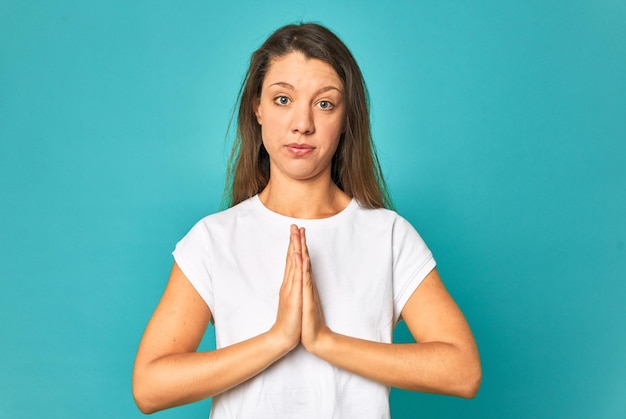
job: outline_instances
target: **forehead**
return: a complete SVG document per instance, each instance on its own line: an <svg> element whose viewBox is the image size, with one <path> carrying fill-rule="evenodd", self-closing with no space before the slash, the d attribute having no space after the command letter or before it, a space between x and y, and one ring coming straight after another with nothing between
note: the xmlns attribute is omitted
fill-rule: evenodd
<svg viewBox="0 0 626 419"><path fill-rule="evenodd" d="M275 58L270 63L263 82L263 87L268 87L277 83L286 83L296 87L321 87L332 86L342 90L343 84L337 73L331 65L321 60L309 58L298 52L293 52L284 56Z"/></svg>

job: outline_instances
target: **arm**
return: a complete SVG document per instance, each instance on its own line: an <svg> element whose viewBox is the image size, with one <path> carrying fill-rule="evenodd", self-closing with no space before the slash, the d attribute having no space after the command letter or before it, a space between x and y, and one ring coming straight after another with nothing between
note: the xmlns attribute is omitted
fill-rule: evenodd
<svg viewBox="0 0 626 419"><path fill-rule="evenodd" d="M416 391L447 394L470 398L475 396L479 388L482 374L477 347L469 327L462 313L445 288L436 270L431 271L409 299L402 312L402 316L417 343L409 344L386 344L354 338L334 333L325 325L315 285L311 277L306 243L303 243L304 273L304 291L302 343L308 351L338 367L370 379L395 387Z"/></svg>
<svg viewBox="0 0 626 419"><path fill-rule="evenodd" d="M138 406L142 412L149 413L175 406L193 402L213 396L229 389L258 374L286 354L298 344L300 337L301 315L301 257L296 254L296 247L291 239L288 252L284 279L280 293L278 313L276 323L268 332L231 346L208 352L196 352L198 346L212 315L209 308L176 264L174 264L167 287L147 327L138 349L133 374L133 395Z"/></svg>

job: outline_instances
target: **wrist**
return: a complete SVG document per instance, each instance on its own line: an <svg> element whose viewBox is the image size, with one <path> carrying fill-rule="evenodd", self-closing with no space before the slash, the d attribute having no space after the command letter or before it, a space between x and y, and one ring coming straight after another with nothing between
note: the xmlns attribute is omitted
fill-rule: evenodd
<svg viewBox="0 0 626 419"><path fill-rule="evenodd" d="M336 335L331 329L325 326L320 330L319 330L314 340L305 345L304 345L307 351L316 356L323 359L325 358L325 354L332 350L334 340Z"/></svg>
<svg viewBox="0 0 626 419"><path fill-rule="evenodd" d="M287 354L297 346L299 342L299 336L297 340L290 336L287 335L279 329L275 327L271 327L269 331L265 333L268 344L272 349L274 351L278 353L279 357L281 357Z"/></svg>

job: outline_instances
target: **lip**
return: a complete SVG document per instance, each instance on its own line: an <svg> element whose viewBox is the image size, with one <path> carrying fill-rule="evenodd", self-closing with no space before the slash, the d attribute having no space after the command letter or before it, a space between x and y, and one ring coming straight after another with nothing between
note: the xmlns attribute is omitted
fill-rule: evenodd
<svg viewBox="0 0 626 419"><path fill-rule="evenodd" d="M292 143L285 146L289 153L293 155L298 157L305 156L312 153L316 148L308 144L302 143Z"/></svg>

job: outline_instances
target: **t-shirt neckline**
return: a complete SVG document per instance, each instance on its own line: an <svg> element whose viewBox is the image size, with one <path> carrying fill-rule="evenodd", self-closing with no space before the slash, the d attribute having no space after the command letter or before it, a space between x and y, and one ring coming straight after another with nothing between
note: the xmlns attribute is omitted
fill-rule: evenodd
<svg viewBox="0 0 626 419"><path fill-rule="evenodd" d="M303 219L286 216L275 212L267 208L260 199L258 194L251 198L251 202L257 210L261 212L264 217L283 224L295 224L299 226L322 226L335 225L351 215L359 206L355 198L352 198L351 200L345 208L336 214L329 217L317 219Z"/></svg>

